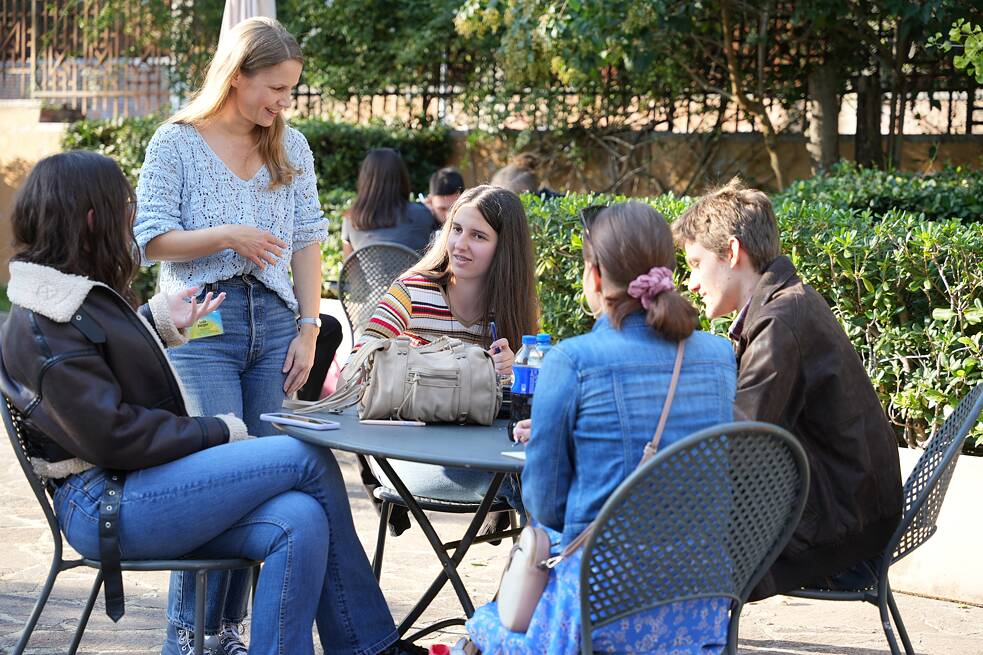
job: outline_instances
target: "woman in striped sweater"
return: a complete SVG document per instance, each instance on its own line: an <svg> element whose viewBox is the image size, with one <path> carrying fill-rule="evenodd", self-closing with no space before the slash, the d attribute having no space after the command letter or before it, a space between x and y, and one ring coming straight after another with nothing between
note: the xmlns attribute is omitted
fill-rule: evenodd
<svg viewBox="0 0 983 655"><path fill-rule="evenodd" d="M372 339L410 336L415 345L427 344L442 335L491 349L498 373L509 375L514 354L512 347L520 344L522 335L535 332L538 321L538 301L536 296L532 245L525 213L519 197L506 189L484 185L468 189L452 207L442 230L420 262L396 280L379 304L356 348ZM500 339L492 343L490 323L494 319Z"/></svg>
<svg viewBox="0 0 983 655"><path fill-rule="evenodd" d="M523 334L536 333L539 312L535 284L533 248L525 212L519 197L513 192L495 186L483 185L466 190L450 209L441 232L419 263L397 279L380 302L355 349L371 340L409 336L415 345L424 345L441 336L448 336L489 349L499 375L510 375L514 357L513 346L517 348ZM487 473L406 462L393 462L394 467L414 495L466 502L479 502L492 477ZM517 485L509 478L503 486L502 493L515 506L520 505ZM389 522L397 534L408 525L405 515L395 516ZM499 339L493 341L491 324L494 319ZM376 477L383 479L379 470L374 470ZM363 481L370 472L363 469Z"/></svg>

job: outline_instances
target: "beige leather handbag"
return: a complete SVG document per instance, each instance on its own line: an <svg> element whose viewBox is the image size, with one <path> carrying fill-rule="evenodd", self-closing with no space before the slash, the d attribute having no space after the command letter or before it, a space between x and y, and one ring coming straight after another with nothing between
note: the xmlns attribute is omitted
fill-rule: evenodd
<svg viewBox="0 0 983 655"><path fill-rule="evenodd" d="M449 337L441 337L428 344L413 348L408 336L366 342L341 373L341 384L334 394L313 404L292 402L288 405L301 412L340 410L358 402L360 419L388 419L492 425L502 403L502 391L491 355L481 348Z"/></svg>
<svg viewBox="0 0 983 655"><path fill-rule="evenodd" d="M496 597L499 617L503 625L510 631L523 633L527 631L535 610L548 582L550 571L582 545L593 532L594 524L592 523L557 556L549 557L550 546L548 533L543 528L526 525L513 549L501 579ZM656 453L671 407L677 384L684 352L684 340L678 344L672 377L656 431L652 439L645 447L639 467Z"/></svg>

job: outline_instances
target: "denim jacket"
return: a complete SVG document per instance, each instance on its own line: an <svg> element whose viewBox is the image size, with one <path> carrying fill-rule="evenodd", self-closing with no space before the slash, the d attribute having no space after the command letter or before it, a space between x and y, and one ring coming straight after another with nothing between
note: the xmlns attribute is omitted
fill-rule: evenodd
<svg viewBox="0 0 983 655"><path fill-rule="evenodd" d="M522 475L524 505L536 521L563 533L563 544L573 539L594 519L613 490L637 468L645 446L654 435L671 378L677 346L646 325L642 311L627 316L618 330L603 315L590 332L561 342L547 353L538 377L532 411L532 434ZM687 340L678 386L660 444L661 449L701 429L731 420L736 384L736 367L732 348L725 339L697 331Z"/></svg>

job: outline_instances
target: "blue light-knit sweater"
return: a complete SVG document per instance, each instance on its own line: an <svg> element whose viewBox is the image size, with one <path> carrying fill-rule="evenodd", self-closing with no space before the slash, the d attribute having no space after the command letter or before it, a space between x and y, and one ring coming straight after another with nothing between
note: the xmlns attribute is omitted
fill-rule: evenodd
<svg viewBox="0 0 983 655"><path fill-rule="evenodd" d="M156 131L148 146L137 189L138 202L135 233L144 263L151 263L146 254L147 243L157 236L173 230L195 230L233 223L253 226L268 231L288 244L276 264L262 269L230 248L187 262L162 262L158 290L171 293L244 274L253 275L278 296L296 313L298 305L290 281L289 266L292 253L327 238L326 223L318 198L313 156L305 137L292 127L284 133L284 145L291 164L300 171L291 184L268 191L270 176L265 165L248 181L236 176L208 145L194 126L181 124L164 124Z"/></svg>

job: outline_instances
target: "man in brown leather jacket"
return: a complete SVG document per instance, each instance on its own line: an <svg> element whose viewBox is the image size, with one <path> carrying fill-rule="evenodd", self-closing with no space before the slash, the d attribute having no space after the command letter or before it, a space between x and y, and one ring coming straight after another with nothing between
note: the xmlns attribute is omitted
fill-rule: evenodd
<svg viewBox="0 0 983 655"><path fill-rule="evenodd" d="M771 202L765 194L733 182L701 198L674 223L672 231L691 269L689 288L703 300L710 318L740 311L730 330L739 369L734 418L765 421L786 428L799 439L808 456L811 477L809 494L803 516L789 544L751 595L753 601L805 586L823 585L834 589L864 585L873 579L867 561L881 552L899 523L902 509L902 489L896 438L859 357L822 296L800 280L791 261L780 253L778 229Z"/></svg>

